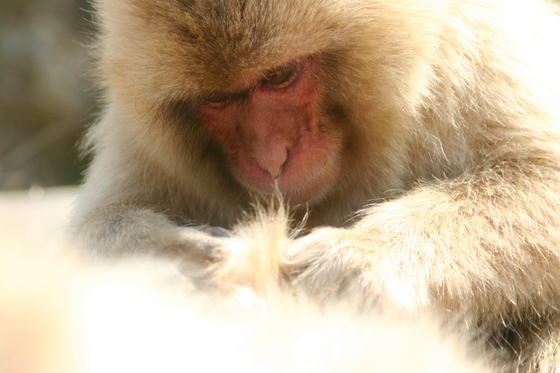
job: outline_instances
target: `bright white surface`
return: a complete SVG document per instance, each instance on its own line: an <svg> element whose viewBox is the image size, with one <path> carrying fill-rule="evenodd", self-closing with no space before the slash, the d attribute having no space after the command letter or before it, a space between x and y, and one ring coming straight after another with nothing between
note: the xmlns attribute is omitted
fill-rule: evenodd
<svg viewBox="0 0 560 373"><path fill-rule="evenodd" d="M28 191L13 191L0 193L0 250L15 249L28 250L39 247L43 249L53 248L63 240L65 230L77 189L71 187L49 189L33 188Z"/></svg>

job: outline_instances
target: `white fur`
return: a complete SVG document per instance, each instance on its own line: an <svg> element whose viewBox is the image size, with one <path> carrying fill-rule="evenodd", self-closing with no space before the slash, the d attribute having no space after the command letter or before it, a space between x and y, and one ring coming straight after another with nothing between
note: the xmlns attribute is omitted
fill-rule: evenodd
<svg viewBox="0 0 560 373"><path fill-rule="evenodd" d="M215 288L201 293L177 268L176 263L149 257L117 263L103 262L93 264L61 250L57 255L46 255L40 247L30 248L27 243L2 240L0 252L0 372L34 373L211 372L237 371L244 372L426 372L487 372L482 363L467 353L465 341L442 330L438 321L427 319L415 320L379 314L357 314L351 304L339 304L323 310L283 292L273 269L283 247L288 241L282 224L269 220L256 223L239 231L238 252L233 253L228 265L220 265L209 273ZM42 245L61 248L62 242L49 240ZM19 220L20 231L31 231Z"/></svg>

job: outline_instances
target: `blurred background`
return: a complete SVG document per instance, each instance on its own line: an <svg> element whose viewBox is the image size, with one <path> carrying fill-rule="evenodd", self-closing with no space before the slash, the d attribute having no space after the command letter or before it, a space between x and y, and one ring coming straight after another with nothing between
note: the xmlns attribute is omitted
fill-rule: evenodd
<svg viewBox="0 0 560 373"><path fill-rule="evenodd" d="M26 189L79 183L86 161L79 161L76 145L86 125L92 121L96 111L91 85L86 76L90 65L86 45L94 28L90 21L89 5L86 0L0 0L0 190Z"/></svg>

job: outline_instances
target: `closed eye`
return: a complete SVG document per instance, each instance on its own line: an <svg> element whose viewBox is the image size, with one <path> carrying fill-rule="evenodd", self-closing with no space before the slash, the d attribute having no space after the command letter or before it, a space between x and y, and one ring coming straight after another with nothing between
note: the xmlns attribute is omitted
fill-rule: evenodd
<svg viewBox="0 0 560 373"><path fill-rule="evenodd" d="M289 86L297 77L300 69L296 66L290 66L285 68L272 72L266 75L262 81L262 83L276 89L283 88Z"/></svg>
<svg viewBox="0 0 560 373"><path fill-rule="evenodd" d="M227 104L230 100L231 98L231 94L222 92L213 92L204 96L204 102L208 104L223 105Z"/></svg>
<svg viewBox="0 0 560 373"><path fill-rule="evenodd" d="M224 108L235 102L242 102L247 100L250 94L251 90L246 90L238 92L211 92L206 94L201 97L202 103L205 107L217 109Z"/></svg>

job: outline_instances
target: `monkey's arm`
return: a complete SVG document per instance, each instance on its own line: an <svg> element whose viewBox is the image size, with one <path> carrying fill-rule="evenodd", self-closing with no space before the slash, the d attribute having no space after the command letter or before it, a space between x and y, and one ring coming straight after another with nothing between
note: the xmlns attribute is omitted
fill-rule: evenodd
<svg viewBox="0 0 560 373"><path fill-rule="evenodd" d="M218 232L217 228L203 227L179 227L173 223L163 214L157 213L148 209L129 206L122 204L114 204L98 208L87 214L76 228L79 232L81 243L85 248L102 255L115 256L141 254L160 254L176 256L180 255L194 262L215 262L227 257L226 231Z"/></svg>
<svg viewBox="0 0 560 373"><path fill-rule="evenodd" d="M111 169L106 169L100 156L92 165L88 181L81 191L70 228L70 232L78 246L93 254L108 257L118 257L136 255L167 255L175 257L180 256L186 259L185 263L204 263L220 261L228 255L228 233L225 229L213 228L201 225L190 227L179 226L165 211L170 210L173 205L169 197L150 189L155 183L145 182L135 183L134 180L143 180L133 174L139 162L131 162L127 169L118 167L121 162L117 156L111 164ZM146 171L142 173L150 180L162 180ZM103 182L106 180L115 180L115 183Z"/></svg>
<svg viewBox="0 0 560 373"><path fill-rule="evenodd" d="M559 166L550 155L526 154L510 154L480 167L457 179L424 184L403 197L367 208L361 221L349 229L321 228L296 241L287 269L296 275L295 283L314 296L327 298L334 293L356 292L368 303L387 301L415 310L435 305L477 321L477 315L485 312L485 319L503 323L506 314L515 314L514 310L529 309L534 306L554 309L560 305L549 303L560 298L557 282L560 277L559 237L555 228L560 205L555 188L560 180Z"/></svg>

